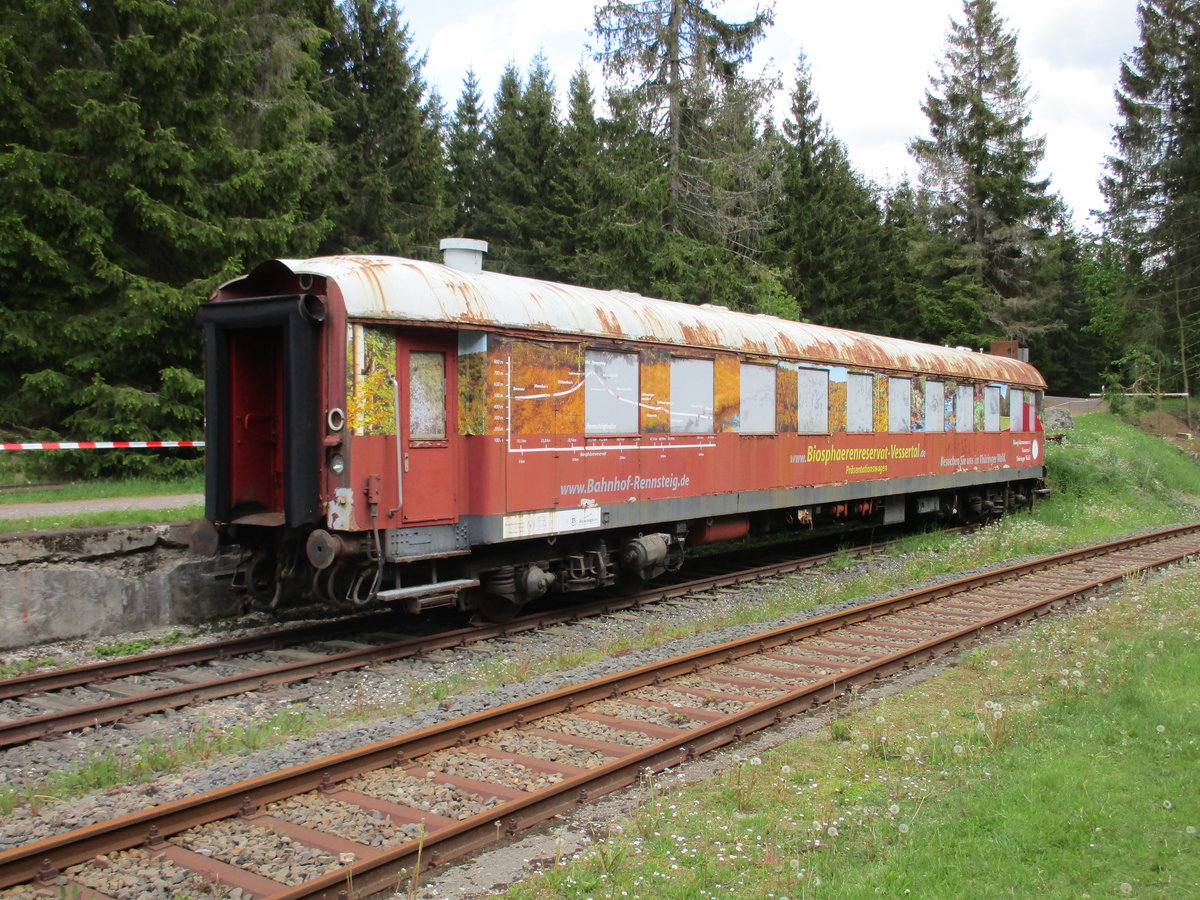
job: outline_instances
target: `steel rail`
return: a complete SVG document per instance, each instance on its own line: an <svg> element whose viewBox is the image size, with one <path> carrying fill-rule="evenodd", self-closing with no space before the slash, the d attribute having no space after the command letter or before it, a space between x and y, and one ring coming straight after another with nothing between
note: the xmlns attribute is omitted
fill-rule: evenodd
<svg viewBox="0 0 1200 900"><path fill-rule="evenodd" d="M279 649L300 643L320 641L361 630L377 620L382 624L395 617L395 611L363 617L324 622L281 629L271 632L157 651L61 669L33 673L0 679L0 700L13 699L32 694L72 688L162 670L226 659L230 656Z"/></svg>
<svg viewBox="0 0 1200 900"><path fill-rule="evenodd" d="M0 722L0 749L85 728L128 721L136 717L256 690L266 690L308 679L453 648L682 597L703 590L746 583L816 566L842 552L835 551L652 588L630 596L605 598L567 607L535 613L505 623L475 625L373 646L328 654L316 659L286 662L192 683L186 683L142 693ZM0 699L12 699L54 689L94 685L103 690L104 681L289 646L308 641L318 642L369 628L372 621L387 621L389 614L335 623L336 635L330 633L330 625L310 625L266 635L256 635L27 676L0 681ZM877 552L894 541L854 549L860 555Z"/></svg>
<svg viewBox="0 0 1200 900"><path fill-rule="evenodd" d="M392 608L367 615L278 629L270 632L145 653L71 667L0 678L0 700L88 685L161 670L226 659L232 656L283 648L306 642L315 642L369 629L375 621L385 626L398 615ZM842 550L814 555L797 560L799 568L831 558ZM875 552L897 542L891 540L866 544L851 550L858 553ZM637 604L639 594L605 601L611 604L620 603L622 609ZM526 620L536 627L537 615L513 619L507 624L510 629L519 629ZM571 607L578 614L592 606L602 606L599 602ZM652 601L656 595L652 588L644 594Z"/></svg>
<svg viewBox="0 0 1200 900"><path fill-rule="evenodd" d="M1096 563L1072 574L1079 579L1069 587L1044 589L1044 595L1030 602L1025 591L1014 591L1008 609L987 611L980 619L781 694L642 749L635 749L607 764L564 779L552 788L507 800L501 806L433 830L421 838L368 854L353 863L298 885L258 894L277 900L336 900L352 874L355 890L368 893L394 886L398 869L432 865L496 842L507 834L653 772L680 763L835 698L850 689L958 648L983 631L1033 618L1143 570L1164 565L1200 553L1199 525L1074 551L982 573L934 587L920 589L576 685L209 792L46 839L0 853L0 888L40 878L48 885L65 866L144 843L155 849L172 833L239 814L253 819L266 804L312 790L335 791L338 783L357 774L390 766L408 767L423 754L464 744L493 731L526 726L541 718L681 676L905 610L920 607L1013 577L1055 574L1053 566L1096 559ZM955 613L997 601L993 598L970 602L950 601ZM1103 562L1106 547L1109 554L1140 549L1144 552Z"/></svg>

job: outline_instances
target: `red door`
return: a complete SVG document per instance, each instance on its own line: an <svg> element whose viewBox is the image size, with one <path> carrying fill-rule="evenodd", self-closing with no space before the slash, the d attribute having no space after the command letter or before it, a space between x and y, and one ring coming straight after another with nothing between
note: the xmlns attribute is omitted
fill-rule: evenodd
<svg viewBox="0 0 1200 900"><path fill-rule="evenodd" d="M283 442L280 437L283 430L283 368L281 359L282 329L275 327L229 329L229 394L228 398L230 447L229 458L230 509L235 517L265 513L283 514Z"/></svg>
<svg viewBox="0 0 1200 900"><path fill-rule="evenodd" d="M457 458L460 440L457 427L457 334L405 332L399 334L397 342L397 371L400 384L401 518L403 523L440 523L457 521Z"/></svg>

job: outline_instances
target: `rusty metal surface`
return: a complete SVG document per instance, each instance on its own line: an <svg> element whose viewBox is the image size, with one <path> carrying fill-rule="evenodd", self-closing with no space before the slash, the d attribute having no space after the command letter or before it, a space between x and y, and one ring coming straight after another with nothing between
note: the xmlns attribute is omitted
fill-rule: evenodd
<svg viewBox="0 0 1200 900"><path fill-rule="evenodd" d="M769 631L559 690L191 798L0 853L0 886L8 886L146 840L152 849L166 837L191 826L238 814L251 815L271 801L303 791L337 792L339 784L361 772L392 768L448 784L459 783L503 800L502 804L353 861L354 889L368 893L394 885L400 867L431 866L498 841L552 815L637 779L642 773L676 765L842 695L849 689L958 648L986 629L998 629L1039 616L1051 607L1075 601L1149 564L1162 565L1200 552L1200 525L1074 551L1000 569ZM421 762L422 755L467 743L498 730L524 727L565 711L662 739L641 749L628 745L620 756L589 770L569 774L556 784L531 792L434 772ZM629 707L673 709L669 703L625 697L629 692L669 684L669 680L714 668L771 672L761 683L777 694L715 718L707 712L674 729L635 719L632 713L611 716L584 711L586 704L620 698ZM944 605L975 610L970 622L953 622L935 634L909 636L900 650L889 646L853 654L844 664L828 664L820 657L847 636L863 640L893 622L921 621ZM334 899L344 892L349 870L343 867L290 887L259 886L256 891L275 900ZM1040 597L1030 600L1027 581L1019 591L1008 592L1004 580L1027 576L1039 585ZM804 672L784 661L812 658L826 671ZM571 741L552 727L544 729L554 740ZM1073 567L1071 577L1057 566Z"/></svg>
<svg viewBox="0 0 1200 900"><path fill-rule="evenodd" d="M300 260L272 260L258 268L284 266L293 273L326 277L337 284L350 318L417 323L449 323L467 327L523 330L682 347L729 350L756 355L984 381L997 381L1044 390L1045 381L1033 366L1007 358L738 312L710 304L696 306L619 291L605 291L489 272L468 273L434 263L390 257L346 255ZM223 286L236 294L240 279Z"/></svg>
<svg viewBox="0 0 1200 900"><path fill-rule="evenodd" d="M332 622L328 621L189 646L167 649L72 667L0 679L0 700L15 698L29 694L58 690L167 669L200 664L230 656L283 648L300 643L331 639L355 632L373 629L385 630L395 624L395 614L389 611Z"/></svg>

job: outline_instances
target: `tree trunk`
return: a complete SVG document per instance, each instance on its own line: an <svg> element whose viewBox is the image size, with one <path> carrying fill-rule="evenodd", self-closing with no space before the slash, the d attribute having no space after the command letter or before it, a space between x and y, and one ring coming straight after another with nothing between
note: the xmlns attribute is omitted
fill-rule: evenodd
<svg viewBox="0 0 1200 900"><path fill-rule="evenodd" d="M1185 411L1186 425L1189 432L1193 432L1190 396L1190 385L1188 369L1188 361L1185 336L1185 321L1182 311L1182 306L1178 281L1175 281L1175 309L1179 331L1179 342L1180 362L1183 379L1183 389L1185 396Z"/></svg>
<svg viewBox="0 0 1200 900"><path fill-rule="evenodd" d="M668 231L676 231L675 215L679 202L679 167L682 142L682 96L683 90L681 52L680 47L684 0L672 0L667 39L669 72L668 94L669 98L668 187L668 205L663 218L664 228Z"/></svg>

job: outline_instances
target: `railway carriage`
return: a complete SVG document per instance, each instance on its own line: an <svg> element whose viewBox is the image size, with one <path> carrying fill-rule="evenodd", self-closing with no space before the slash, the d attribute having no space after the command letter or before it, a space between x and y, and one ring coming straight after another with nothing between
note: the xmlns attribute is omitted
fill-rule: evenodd
<svg viewBox="0 0 1200 900"><path fill-rule="evenodd" d="M455 241L456 266L367 255L271 261L219 289L198 315L206 338L207 441L206 520L193 539L198 550L234 542L247 552L236 583L266 604L307 596L350 608L392 601L415 612L446 604L502 618L537 596L645 579L679 563L688 548L757 531L849 520L891 523L917 518L982 518L1031 502L1044 477L1040 408L1044 381L1036 369L1018 360L613 291L596 290L481 271L474 241Z"/></svg>

